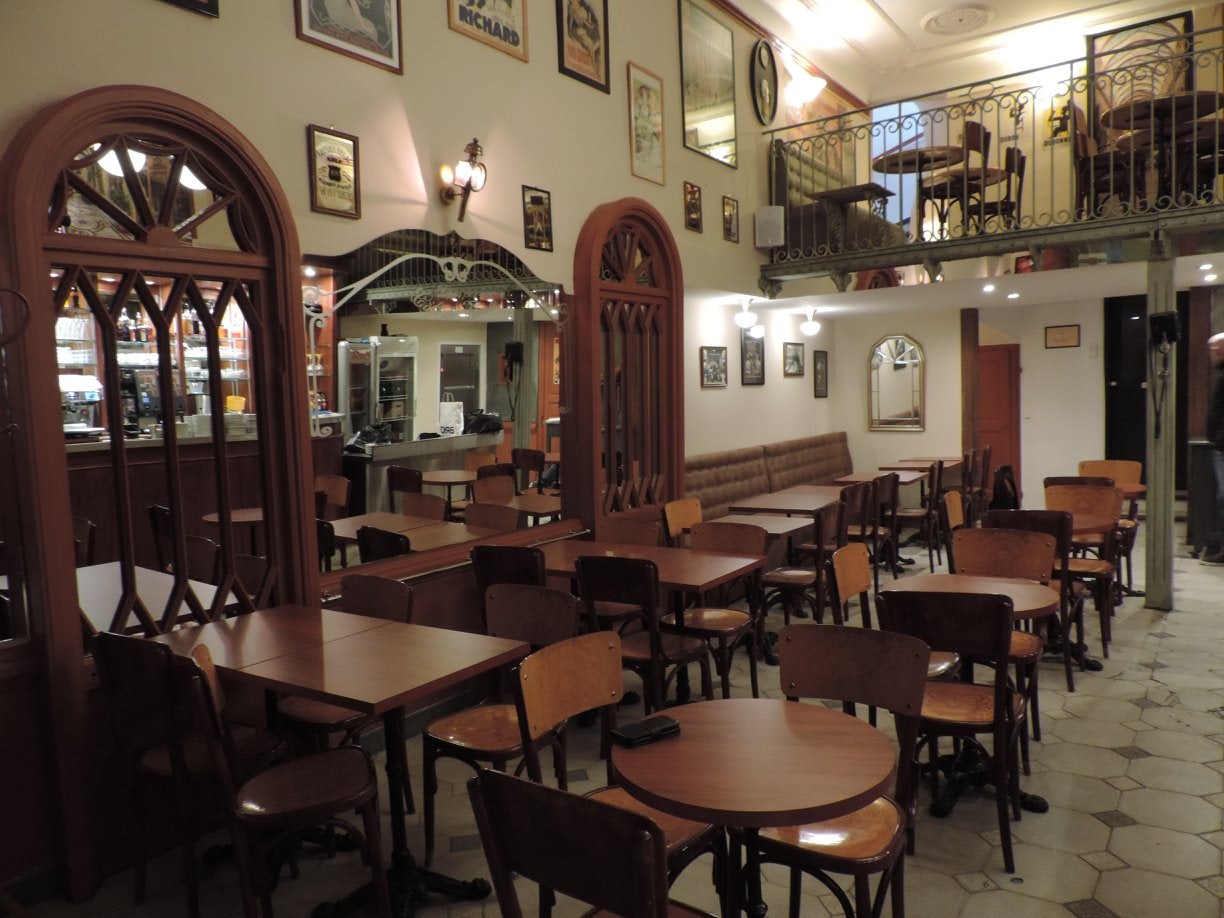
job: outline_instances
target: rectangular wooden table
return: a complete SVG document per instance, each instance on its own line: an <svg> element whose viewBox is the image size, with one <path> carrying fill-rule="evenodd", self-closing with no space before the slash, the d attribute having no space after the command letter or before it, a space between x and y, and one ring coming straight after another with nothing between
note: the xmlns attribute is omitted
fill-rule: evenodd
<svg viewBox="0 0 1224 918"><path fill-rule="evenodd" d="M873 481L882 474L887 474L886 470L874 471L854 472L841 476L835 480L835 484L846 485ZM904 486L925 481L928 475L928 469L909 468L898 472L898 486Z"/></svg>
<svg viewBox="0 0 1224 918"><path fill-rule="evenodd" d="M527 643L296 605L282 605L194 628L181 629L155 638L180 655L187 655L198 642L208 645L217 666L239 680L276 692L296 694L383 717L392 833L392 862L389 879L398 912L410 913L426 889L461 898L482 899L491 891L487 882L479 879L464 883L419 870L407 845L402 778L407 769L403 728L404 711L464 682L522 658L530 651ZM352 901L327 914L346 912L358 904Z"/></svg>
<svg viewBox="0 0 1224 918"><path fill-rule="evenodd" d="M521 516L525 516L535 524L545 518L559 517L561 510L561 498L557 496L540 494L533 492L526 492L514 497L508 504L516 508Z"/></svg>
<svg viewBox="0 0 1224 918"><path fill-rule="evenodd" d="M738 556L680 548L661 547L568 539L539 545L545 557L546 572L551 575L574 577L577 557L593 555L646 559L654 562L657 566L660 586L691 594L702 593L743 576L763 566L766 560L765 556Z"/></svg>
<svg viewBox="0 0 1224 918"><path fill-rule="evenodd" d="M77 568L76 575L81 613L96 631L114 630L117 623L115 619L122 595L121 562L115 561ZM175 585L175 578L171 574L138 566L134 568L136 594L153 621L161 622ZM212 606L217 591L214 585L188 579L187 584L205 612ZM178 617L181 621L190 609L190 605L185 603ZM236 600L232 595L227 598L227 603ZM173 627L173 623L163 623L163 627ZM129 621L127 631L136 623Z"/></svg>
<svg viewBox="0 0 1224 918"><path fill-rule="evenodd" d="M497 530L489 529L456 522L435 522L427 526L411 530L404 534L408 536L411 551L418 552L462 543L496 534Z"/></svg>
<svg viewBox="0 0 1224 918"><path fill-rule="evenodd" d="M813 516L822 508L839 500L842 488L834 486L800 485L790 488L734 502L729 508L730 513L776 513Z"/></svg>
<svg viewBox="0 0 1224 918"><path fill-rule="evenodd" d="M395 532L407 533L420 528L438 524L439 520L382 511L376 511L332 521L336 539L343 542L355 543L357 539L357 530L364 526Z"/></svg>

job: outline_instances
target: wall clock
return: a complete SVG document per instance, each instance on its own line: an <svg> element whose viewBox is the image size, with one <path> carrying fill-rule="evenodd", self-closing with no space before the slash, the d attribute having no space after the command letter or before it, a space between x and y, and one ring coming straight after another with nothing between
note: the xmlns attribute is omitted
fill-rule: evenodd
<svg viewBox="0 0 1224 918"><path fill-rule="evenodd" d="M756 116L762 125L770 125L776 114L778 102L778 76L775 58L772 47L766 40L758 40L753 48L750 70L750 80L752 88L752 98Z"/></svg>

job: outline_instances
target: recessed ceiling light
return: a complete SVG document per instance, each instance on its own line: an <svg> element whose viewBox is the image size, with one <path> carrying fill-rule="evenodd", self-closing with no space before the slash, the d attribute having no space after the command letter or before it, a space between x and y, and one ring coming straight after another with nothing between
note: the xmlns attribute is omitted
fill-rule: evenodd
<svg viewBox="0 0 1224 918"><path fill-rule="evenodd" d="M316 269L312 266L305 266L303 269L303 274L307 277L312 278L316 276Z"/></svg>
<svg viewBox="0 0 1224 918"><path fill-rule="evenodd" d="M1205 274L1202 279L1207 282L1214 282L1217 278L1217 274Z"/></svg>
<svg viewBox="0 0 1224 918"><path fill-rule="evenodd" d="M1206 271L1213 269L1213 264L1209 263L1199 265L1199 270Z"/></svg>
<svg viewBox="0 0 1224 918"><path fill-rule="evenodd" d="M994 284L987 284L983 286L982 291L985 293L991 293L996 289Z"/></svg>
<svg viewBox="0 0 1224 918"><path fill-rule="evenodd" d="M1007 294L1007 299L1018 299L1020 295L1018 292L1014 292Z"/></svg>

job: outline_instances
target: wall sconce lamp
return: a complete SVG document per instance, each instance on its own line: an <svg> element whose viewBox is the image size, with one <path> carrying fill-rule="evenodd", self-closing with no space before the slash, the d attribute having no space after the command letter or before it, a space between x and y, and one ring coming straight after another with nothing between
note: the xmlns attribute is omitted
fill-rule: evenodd
<svg viewBox="0 0 1224 918"><path fill-rule="evenodd" d="M481 191L485 186L487 178L487 170L485 165L479 161L483 151L477 139L473 139L465 148L467 159L458 161L454 166L444 165L440 171L442 184L441 195L443 202L449 205L457 198L461 199L458 219L461 223L464 219L467 205L471 193Z"/></svg>
<svg viewBox="0 0 1224 918"><path fill-rule="evenodd" d="M743 329L749 329L758 323L756 314L750 311L750 299L745 298L742 303L741 312L734 315L734 321L737 326Z"/></svg>
<svg viewBox="0 0 1224 918"><path fill-rule="evenodd" d="M815 307L809 306L805 308L806 314L806 321L800 324L799 329L801 333L807 336L814 336L819 333L822 324L818 321L814 320L814 315L817 310Z"/></svg>

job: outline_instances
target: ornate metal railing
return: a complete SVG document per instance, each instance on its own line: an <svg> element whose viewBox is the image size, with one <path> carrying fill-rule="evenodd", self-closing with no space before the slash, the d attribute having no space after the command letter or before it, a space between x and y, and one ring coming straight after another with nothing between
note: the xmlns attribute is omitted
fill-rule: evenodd
<svg viewBox="0 0 1224 918"><path fill-rule="evenodd" d="M769 132L770 203L784 207L785 243L775 248L761 278L764 289L792 277L832 274L843 284L846 272L1025 250L1071 239L1106 241L1150 234L1155 229L1224 228L1224 48L1219 27L1197 32L1105 43L1098 53L1038 71L1028 71Z"/></svg>

